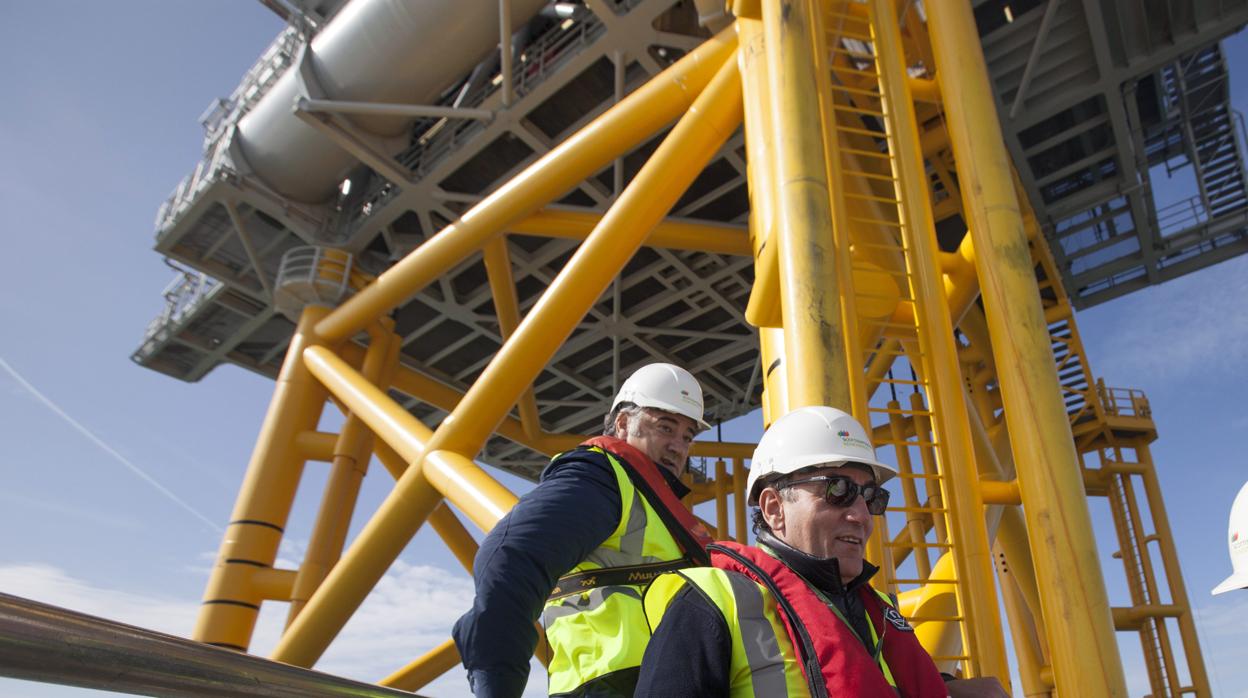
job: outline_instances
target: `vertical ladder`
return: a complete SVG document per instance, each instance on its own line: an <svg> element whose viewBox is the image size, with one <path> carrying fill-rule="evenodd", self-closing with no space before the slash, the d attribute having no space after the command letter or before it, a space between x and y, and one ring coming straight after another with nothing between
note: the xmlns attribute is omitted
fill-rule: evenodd
<svg viewBox="0 0 1248 698"><path fill-rule="evenodd" d="M966 428L965 410L946 304L919 275L936 273L935 240L922 164L908 171L895 150L898 110L912 110L912 104L889 105L881 75L884 60L905 61L899 54L876 55L880 40L874 21L860 2L822 2L821 74L829 77L823 112L835 235L852 238L855 306L862 344L861 364L888 386L891 399L875 398L866 406L877 446L892 446L898 467L904 501L889 510L906 521L900 535L885 541L885 580L891 591L903 591L903 604L924 643L942 669L969 676L1006 675L994 591L970 593L969 584L992 580L981 508L975 512L975 531L956 515L959 501L968 502L964 472L951 473L951 468L964 467L975 477L968 439L956 430ZM927 227L913 226L914 210L903 201L906 172L918 172L923 200L908 204L927 207ZM944 328L927 326L933 312L944 313ZM974 568L976 541L985 570ZM887 539L886 524L878 532ZM933 565L929 551L939 554ZM895 16L890 29L897 33ZM965 502L968 511L979 508Z"/></svg>

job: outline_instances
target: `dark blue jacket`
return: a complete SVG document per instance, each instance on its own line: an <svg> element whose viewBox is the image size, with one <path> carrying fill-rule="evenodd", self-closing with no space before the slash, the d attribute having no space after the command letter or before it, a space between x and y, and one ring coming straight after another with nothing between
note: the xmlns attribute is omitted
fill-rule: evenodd
<svg viewBox="0 0 1248 698"><path fill-rule="evenodd" d="M602 544L618 526L621 513L620 494L612 468L604 456L579 449L555 458L542 474L539 484L516 504L483 541L474 562L475 599L472 608L455 623L452 632L475 695L484 698L520 696L525 687L538 635L534 626L556 581ZM659 469L679 497L688 490L664 469Z"/></svg>

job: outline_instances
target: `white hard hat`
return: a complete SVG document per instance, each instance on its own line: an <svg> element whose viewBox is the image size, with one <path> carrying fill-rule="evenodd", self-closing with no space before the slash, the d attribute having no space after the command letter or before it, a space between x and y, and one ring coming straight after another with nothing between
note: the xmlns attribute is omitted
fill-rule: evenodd
<svg viewBox="0 0 1248 698"><path fill-rule="evenodd" d="M669 363L652 363L638 369L623 383L612 404L612 411L621 403L632 403L642 407L655 408L688 417L696 422L701 430L709 429L710 425L703 420L704 403L702 390L698 382L687 370Z"/></svg>
<svg viewBox="0 0 1248 698"><path fill-rule="evenodd" d="M1228 544L1233 570L1233 574L1212 590L1211 594L1216 595L1235 589L1248 588L1248 483L1245 483L1234 500L1231 510L1228 531Z"/></svg>
<svg viewBox="0 0 1248 698"><path fill-rule="evenodd" d="M771 475L791 473L814 466L839 467L853 463L870 466L879 485L896 475L895 469L878 461L869 437L865 430L850 414L838 409L822 406L809 406L796 409L777 419L763 435L752 457L747 487L749 505L757 505L758 495L762 488L759 483Z"/></svg>

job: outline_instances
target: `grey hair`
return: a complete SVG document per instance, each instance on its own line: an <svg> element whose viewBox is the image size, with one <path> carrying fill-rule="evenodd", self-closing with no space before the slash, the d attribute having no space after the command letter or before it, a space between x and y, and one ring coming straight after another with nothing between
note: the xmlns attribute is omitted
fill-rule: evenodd
<svg viewBox="0 0 1248 698"><path fill-rule="evenodd" d="M644 412L645 408L630 402L621 402L612 409L607 415L604 421L603 435L623 438L624 435L617 434L616 429L616 423L620 414L627 414L629 423Z"/></svg>
<svg viewBox="0 0 1248 698"><path fill-rule="evenodd" d="M787 475L774 477L761 483L760 491L769 487L775 488L782 500L790 502L795 501L797 495L791 490L783 487L784 483L792 478L793 473ZM752 527L756 535L761 531L769 533L774 533L762 514L761 507L754 507L751 516Z"/></svg>

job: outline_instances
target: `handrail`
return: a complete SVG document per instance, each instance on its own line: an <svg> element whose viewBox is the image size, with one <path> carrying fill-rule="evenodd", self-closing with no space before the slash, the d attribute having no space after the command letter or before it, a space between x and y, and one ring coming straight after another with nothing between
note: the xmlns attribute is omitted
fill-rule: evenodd
<svg viewBox="0 0 1248 698"><path fill-rule="evenodd" d="M1151 418L1151 407L1147 398L1142 390L1135 389L1110 387L1106 386L1103 379L1098 379L1096 386L1100 401L1107 414L1115 416L1130 417Z"/></svg>
<svg viewBox="0 0 1248 698"><path fill-rule="evenodd" d="M167 696L253 696L267 698L292 698L308 696L347 696L367 698L410 698L415 694L334 676L261 658L0 593L0 676L140 695Z"/></svg>

